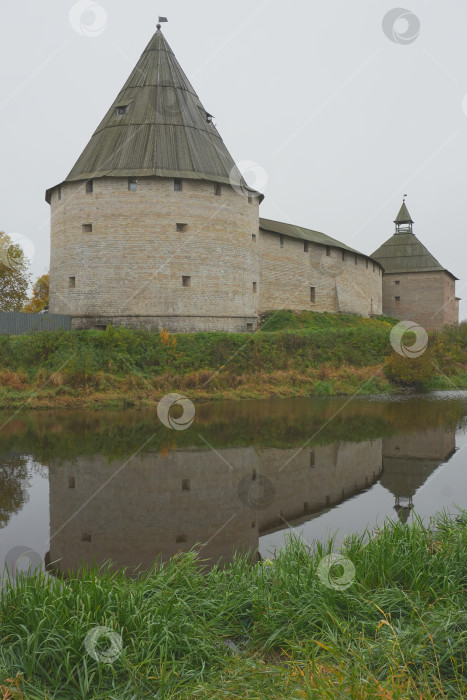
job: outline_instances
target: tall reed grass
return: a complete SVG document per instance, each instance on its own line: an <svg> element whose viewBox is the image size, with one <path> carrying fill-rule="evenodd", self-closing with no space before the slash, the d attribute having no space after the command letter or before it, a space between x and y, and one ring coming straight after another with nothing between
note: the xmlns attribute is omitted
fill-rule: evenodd
<svg viewBox="0 0 467 700"><path fill-rule="evenodd" d="M352 585L343 591L323 585L318 575L319 562L332 551L333 542L311 547L294 537L275 559L252 564L248 558L236 558L230 566L204 569L196 552L177 555L166 565L155 564L153 569L133 579L104 570L85 570L67 580L48 580L43 576L23 577L13 586L7 584L0 601L0 686L5 698L56 699L95 698L465 698L467 694L467 511L454 518L440 513L426 526L419 519L409 525L388 521L378 532L348 538L342 554L353 562L355 575ZM105 626L122 637L122 651L111 665L94 659L83 646L87 633L97 626ZM101 639L102 652L107 640Z"/></svg>

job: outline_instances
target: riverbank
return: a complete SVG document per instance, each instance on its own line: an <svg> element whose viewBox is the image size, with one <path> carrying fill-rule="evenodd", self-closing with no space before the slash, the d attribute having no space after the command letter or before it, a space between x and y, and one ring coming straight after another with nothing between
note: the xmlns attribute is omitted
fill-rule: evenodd
<svg viewBox="0 0 467 700"><path fill-rule="evenodd" d="M385 394L411 390L443 390L467 388L467 324L430 335L428 349L418 359L409 359L394 352L389 338L395 319L368 319L355 316L283 311L265 318L261 330L255 333L202 333L171 335L167 332L155 333L108 327L106 331L77 331L34 334L16 337L0 335L0 408L15 409L26 405L31 408L74 408L151 406L167 393L183 393L194 400L243 399L281 397Z"/></svg>
<svg viewBox="0 0 467 700"><path fill-rule="evenodd" d="M158 697L163 698L344 698L462 698L467 695L466 630L467 511L453 517L438 515L429 525L389 523L369 536L352 536L346 540L343 565L328 566L332 543L312 550L302 541L292 539L276 559L252 565L247 559L238 559L231 565L202 572L195 553L183 554L132 581L122 573L86 571L65 581L22 578L16 588L6 587L0 600L0 689L7 698L49 699L58 698ZM88 634L98 626L113 633L113 646L107 636L98 641ZM111 664L98 661L97 654L110 654Z"/></svg>

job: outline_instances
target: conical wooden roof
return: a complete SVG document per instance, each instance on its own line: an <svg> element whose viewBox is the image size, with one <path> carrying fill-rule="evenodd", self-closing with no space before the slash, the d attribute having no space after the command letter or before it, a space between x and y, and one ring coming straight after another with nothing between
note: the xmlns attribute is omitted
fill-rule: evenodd
<svg viewBox="0 0 467 700"><path fill-rule="evenodd" d="M212 116L206 111L159 28L158 28L120 92L64 182L90 179L108 176L114 177L153 176L201 179L237 185L249 190L212 121Z"/></svg>
<svg viewBox="0 0 467 700"><path fill-rule="evenodd" d="M408 211L407 207L405 203L404 199L398 214L394 222L395 223L403 224L404 223L414 223Z"/></svg>
<svg viewBox="0 0 467 700"><path fill-rule="evenodd" d="M456 279L452 274L441 265L415 235L412 231L398 230L395 234L379 247L370 257L378 261L383 267L385 273L421 272L444 271ZM396 225L413 223L404 201L395 221Z"/></svg>

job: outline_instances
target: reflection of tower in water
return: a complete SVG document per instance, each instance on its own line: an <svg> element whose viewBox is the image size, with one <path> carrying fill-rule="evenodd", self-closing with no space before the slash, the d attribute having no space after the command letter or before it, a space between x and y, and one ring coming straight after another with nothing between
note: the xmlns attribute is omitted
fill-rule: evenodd
<svg viewBox="0 0 467 700"><path fill-rule="evenodd" d="M199 544L200 557L209 561L231 560L234 552L248 553L255 557L261 535L349 498L377 480L381 471L381 439L356 443L348 442L302 449L281 449L269 448L259 451L252 447L230 448L214 450L186 449L174 451L165 457L157 453L140 454L123 467L125 460L109 463L100 455L54 464L50 470L50 507L51 541L47 561L64 572L75 569L83 562L90 564L111 561L115 568L148 568L159 555L164 562L178 551L186 551Z"/></svg>
<svg viewBox="0 0 467 700"><path fill-rule="evenodd" d="M380 483L395 496L394 508L400 520L406 523L414 506L413 498L417 491L421 488L428 478L442 463L447 461L455 451L455 433L453 429L437 428L397 436L383 439L383 471Z"/></svg>

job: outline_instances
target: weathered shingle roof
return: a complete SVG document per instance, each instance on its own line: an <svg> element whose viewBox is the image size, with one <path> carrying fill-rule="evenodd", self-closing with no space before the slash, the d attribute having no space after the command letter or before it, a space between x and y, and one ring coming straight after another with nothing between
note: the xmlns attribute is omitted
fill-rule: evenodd
<svg viewBox="0 0 467 700"><path fill-rule="evenodd" d="M276 233L295 238L297 238L324 245L336 247L362 256L371 259L370 256L360 252L333 238L323 233L298 226L263 218L260 218L260 229L267 231Z"/></svg>
<svg viewBox="0 0 467 700"><path fill-rule="evenodd" d="M402 233L400 232L395 234L378 248L371 256L380 262L386 273L419 272L445 271L456 279L452 274L441 265L413 233L407 232Z"/></svg>
<svg viewBox="0 0 467 700"><path fill-rule="evenodd" d="M408 210L404 200L403 202L394 223L399 224L410 223L414 223L408 211Z"/></svg>
<svg viewBox="0 0 467 700"><path fill-rule="evenodd" d="M74 181L109 176L113 177L152 176L204 179L216 182L239 185L246 190L251 189L247 186L213 123L175 57L159 28L146 48L125 84L69 174L65 181ZM126 108L126 113L119 114L117 107ZM50 189L45 197L50 200Z"/></svg>

